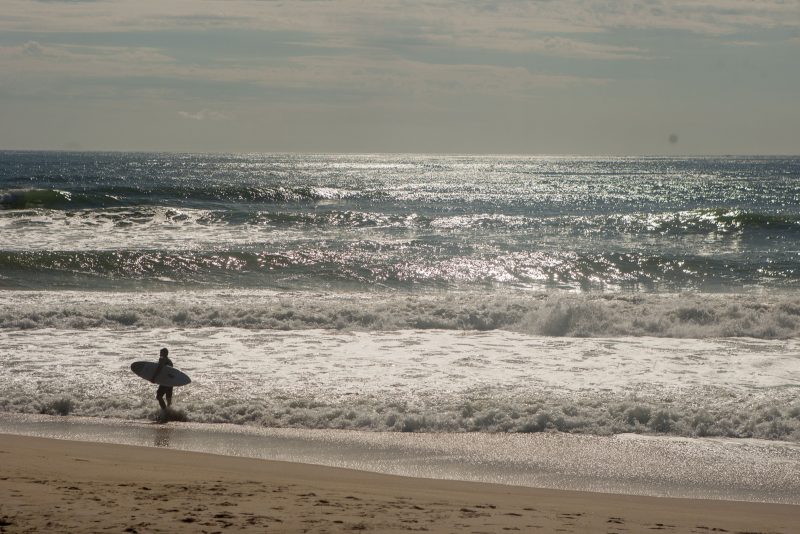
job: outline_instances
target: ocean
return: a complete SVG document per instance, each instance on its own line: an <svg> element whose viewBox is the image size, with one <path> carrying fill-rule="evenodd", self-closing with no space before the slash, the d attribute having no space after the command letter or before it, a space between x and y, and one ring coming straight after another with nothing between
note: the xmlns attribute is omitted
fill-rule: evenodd
<svg viewBox="0 0 800 534"><path fill-rule="evenodd" d="M632 433L667 439L732 438L800 442L800 157L576 157L377 155L83 153L3 151L0 158L0 409L8 414L60 414L117 420L150 421L158 415L154 387L129 372L130 362L157 359L161 346L194 383L175 392L175 413L193 424L226 423L253 427L431 433L555 433L606 436Z"/></svg>

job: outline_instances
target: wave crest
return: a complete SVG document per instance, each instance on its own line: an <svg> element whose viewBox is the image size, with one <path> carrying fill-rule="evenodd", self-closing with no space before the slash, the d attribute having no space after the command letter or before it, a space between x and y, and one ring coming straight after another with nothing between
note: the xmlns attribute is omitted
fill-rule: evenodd
<svg viewBox="0 0 800 534"><path fill-rule="evenodd" d="M800 297L779 295L766 299L762 296L703 294L656 295L650 294L606 294L556 295L545 293L527 295L464 293L423 296L388 294L253 293L188 292L184 293L115 294L70 292L46 293L16 291L8 293L0 307L0 329L30 329L51 328L84 329L106 328L225 327L283 330L323 329L365 331L416 329L469 330L505 330L537 335L561 337L599 337L642 336L680 338L748 337L762 339L785 339L800 336Z"/></svg>
<svg viewBox="0 0 800 534"><path fill-rule="evenodd" d="M204 183L180 186L160 185L102 187L77 191L39 188L29 189L16 189L0 191L0 209L13 210L36 209L67 210L83 208L88 209L99 209L117 206L135 206L160 205L172 203L185 204L216 202L292 203L313 202L346 198L355 194L344 190L327 187L302 186L294 187L261 187L249 185L213 184Z"/></svg>
<svg viewBox="0 0 800 534"><path fill-rule="evenodd" d="M505 432L530 433L554 431L581 434L606 435L626 433L658 434L689 437L708 437L712 436L800 441L800 405L787 396L769 401L753 402L745 397L711 408L691 403L648 403L634 398L569 400L554 398L509 398L499 395L486 399L454 398L440 399L434 404L401 398L361 396L358 402L313 398L291 391L276 390L272 396L265 398L220 397L214 400L181 397L182 409L173 413L177 418L196 422L238 424L285 428L336 429L406 432ZM87 399L68 391L39 392L37 397L11 389L0 400L0 411L140 419L150 419L154 415L151 404L144 404L141 398L128 396L109 398L99 397Z"/></svg>
<svg viewBox="0 0 800 534"><path fill-rule="evenodd" d="M93 194L79 193L55 189L19 189L0 192L0 209L10 210L53 209L101 208L115 205L119 203L116 197L106 194Z"/></svg>

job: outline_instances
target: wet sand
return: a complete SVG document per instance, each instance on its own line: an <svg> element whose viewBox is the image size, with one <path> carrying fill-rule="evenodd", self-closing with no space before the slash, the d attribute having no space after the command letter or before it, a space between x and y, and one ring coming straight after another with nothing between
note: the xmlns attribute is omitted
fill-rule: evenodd
<svg viewBox="0 0 800 534"><path fill-rule="evenodd" d="M321 532L358 531L391 532L421 531L434 532L678 532L791 533L800 531L800 507L793 505L693 499L676 499L541 489L481 483L401 477L337 468L146 447L80 442L3 434L0 438L0 529L4 532L224 532L228 531Z"/></svg>
<svg viewBox="0 0 800 534"><path fill-rule="evenodd" d="M196 452L318 465L416 478L455 480L564 490L675 498L765 502L800 505L800 444L747 439L658 437L627 434L606 436L553 433L423 433L293 429L205 423L158 423L82 417L0 413L0 433L74 441L97 442L175 449Z"/></svg>

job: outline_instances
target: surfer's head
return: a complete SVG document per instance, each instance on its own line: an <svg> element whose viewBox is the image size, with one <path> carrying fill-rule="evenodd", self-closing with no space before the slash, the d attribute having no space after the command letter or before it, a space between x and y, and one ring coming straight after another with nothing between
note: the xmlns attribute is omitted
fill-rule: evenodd
<svg viewBox="0 0 800 534"><path fill-rule="evenodd" d="M160 351L160 357L163 358L167 357L169 352L167 348L162 348Z"/></svg>

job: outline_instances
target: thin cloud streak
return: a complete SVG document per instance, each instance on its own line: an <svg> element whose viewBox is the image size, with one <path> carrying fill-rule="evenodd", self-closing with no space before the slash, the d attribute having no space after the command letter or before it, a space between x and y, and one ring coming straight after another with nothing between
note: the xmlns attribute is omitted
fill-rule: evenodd
<svg viewBox="0 0 800 534"><path fill-rule="evenodd" d="M197 121L212 120L226 120L230 118L226 114L208 109L203 109L197 112L178 111L178 115L183 118Z"/></svg>
<svg viewBox="0 0 800 534"><path fill-rule="evenodd" d="M227 28L237 29L303 31L353 44L353 39L372 33L383 35L414 29L414 38L465 44L486 42L494 37L503 42L503 32L562 34L601 33L620 28L676 30L711 35L723 35L754 28L775 28L796 25L800 19L800 3L796 0L669 0L604 2L581 0L563 0L556 2L506 2L450 0L434 3L410 0L402 3L382 1L342 0L335 2L264 2L172 0L168 1L143 0L136 2L31 2L27 0L6 0L0 22L0 31L77 32L111 31L116 32Z"/></svg>
<svg viewBox="0 0 800 534"><path fill-rule="evenodd" d="M264 87L283 89L324 89L328 91L353 91L363 96L371 94L418 94L447 96L457 94L502 94L524 96L534 89L607 84L607 79L530 72L524 68L479 64L434 64L397 58L380 59L351 57L307 56L257 65L238 65L233 62L210 65L192 65L182 64L155 49L136 47L47 46L31 41L21 46L0 48L0 64L8 71L49 76L60 75L72 78L114 78L155 77L181 80L255 84Z"/></svg>

